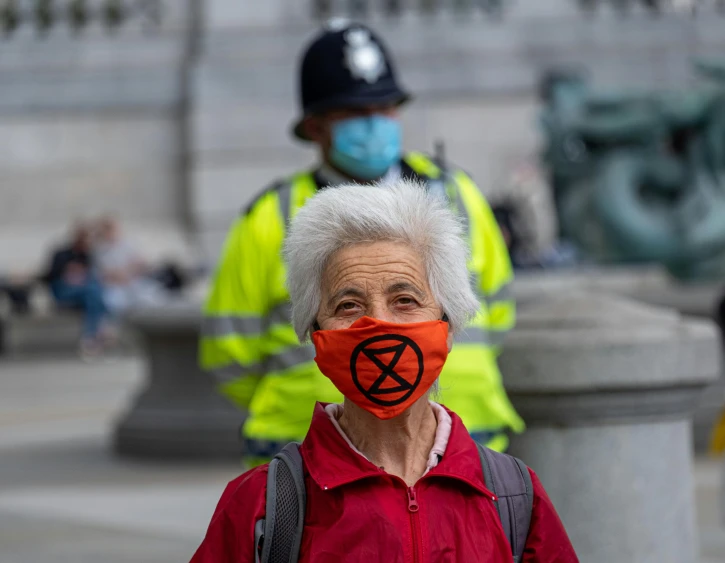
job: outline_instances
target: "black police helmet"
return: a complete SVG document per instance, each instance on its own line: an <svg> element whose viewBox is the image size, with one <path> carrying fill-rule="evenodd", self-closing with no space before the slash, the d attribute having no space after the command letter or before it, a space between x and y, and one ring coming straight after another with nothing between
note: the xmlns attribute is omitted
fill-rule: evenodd
<svg viewBox="0 0 725 563"><path fill-rule="evenodd" d="M331 24L311 42L304 54L300 68L300 99L303 115L294 125L293 132L298 139L309 140L304 134L302 124L305 116L334 109L361 107L372 105L402 104L412 97L398 84L393 66L386 48L372 30L362 24L337 22Z"/></svg>

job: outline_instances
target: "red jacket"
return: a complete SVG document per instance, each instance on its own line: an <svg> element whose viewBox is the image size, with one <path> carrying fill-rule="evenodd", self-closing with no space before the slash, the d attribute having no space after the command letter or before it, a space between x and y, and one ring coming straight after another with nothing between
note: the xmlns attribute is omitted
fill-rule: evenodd
<svg viewBox="0 0 725 563"><path fill-rule="evenodd" d="M307 508L299 562L304 563L377 563L440 563L510 563L512 559L510 548L500 523L491 492L486 489L477 448L460 419L452 412L453 425L446 449L439 463L409 489L403 480L386 473L355 452L335 428L322 405L318 404L301 451L306 470ZM265 516L266 464L247 472L230 483L222 495L204 540L192 559L192 563L254 563L254 523ZM531 471L534 488L533 515L523 563L574 563L578 561L567 535L553 506L536 475ZM412 499L417 500L419 510L411 513L409 506Z"/></svg>

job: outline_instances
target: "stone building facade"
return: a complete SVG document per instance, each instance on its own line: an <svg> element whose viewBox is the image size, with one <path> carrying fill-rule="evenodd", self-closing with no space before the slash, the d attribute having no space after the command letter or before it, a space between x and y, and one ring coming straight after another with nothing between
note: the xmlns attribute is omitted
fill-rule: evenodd
<svg viewBox="0 0 725 563"><path fill-rule="evenodd" d="M28 24L0 38L0 270L35 267L50 241L64 231L72 220L110 211L118 213L150 254L189 253L211 265L231 221L247 201L272 180L315 161L315 152L292 141L288 128L296 113L296 64L301 48L319 26L312 14L315 7L338 14L368 6L366 17L390 44L405 84L418 96L404 113L406 147L431 151L438 140L445 141L446 156L472 173L485 193L495 194L518 158L535 155L537 147L537 83L540 72L554 64L586 65L597 84L652 88L684 86L691 80L690 59L697 55L717 55L725 51L724 19L703 12L695 18L670 13L655 18L636 8L624 19L606 11L587 18L568 0L506 3L502 19L489 17L471 0L442 0L436 13L421 12L424 0L350 2L301 0L166 0L159 24L149 24L144 13L137 13L112 34L94 21L76 37L62 19L42 37ZM390 4L400 4L401 15L385 15ZM108 0L91 0L97 8Z"/></svg>

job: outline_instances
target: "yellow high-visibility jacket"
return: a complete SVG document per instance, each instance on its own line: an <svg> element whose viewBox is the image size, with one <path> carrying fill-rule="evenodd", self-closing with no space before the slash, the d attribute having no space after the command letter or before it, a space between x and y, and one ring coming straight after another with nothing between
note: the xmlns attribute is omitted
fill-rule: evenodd
<svg viewBox="0 0 725 563"><path fill-rule="evenodd" d="M281 252L288 222L318 189L314 173L303 172L264 191L235 222L229 233L205 307L199 355L201 367L213 376L223 394L249 413L243 429L248 464L265 462L290 440L300 441L306 435L315 402L340 402L342 397L329 380L321 374L313 360L315 353L312 344L300 345L291 323L289 296L285 286L286 269ZM515 306L510 291L513 274L508 252L491 210L478 188L466 174L459 170L446 170L421 153L408 153L401 163L402 173L422 179L431 190L440 190L464 220L471 249L469 268L481 301L480 314L456 340L440 377L440 401L460 416L473 437L498 450L504 450L508 443L505 431L523 432L524 424L511 405L504 390L496 359L506 333L515 325Z"/></svg>

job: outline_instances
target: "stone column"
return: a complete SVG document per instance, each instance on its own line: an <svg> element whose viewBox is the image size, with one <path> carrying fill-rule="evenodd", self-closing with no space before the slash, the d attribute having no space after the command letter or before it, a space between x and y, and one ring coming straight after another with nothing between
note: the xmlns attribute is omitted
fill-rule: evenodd
<svg viewBox="0 0 725 563"><path fill-rule="evenodd" d="M688 284L680 283L670 280L669 283L659 288L639 288L632 292L630 296L644 303L671 308L676 310L685 315L715 320L717 316L717 309L719 302L723 295L723 287L721 283L696 283ZM721 369L720 374L705 390L702 395L693 417L693 434L695 453L703 455L708 453L712 431L725 407L725 373Z"/></svg>
<svg viewBox="0 0 725 563"><path fill-rule="evenodd" d="M678 563L696 561L697 541L695 530L690 417L704 386L715 378L719 368L719 346L717 332L711 322L682 319L676 311L655 308L601 293L571 292L551 294L521 308L517 328L509 338L500 363L511 399L528 424L528 432L512 441L512 451L537 472L558 510L581 560L590 563Z"/></svg>
<svg viewBox="0 0 725 563"><path fill-rule="evenodd" d="M716 310L724 290L721 283L680 283L670 277L662 267L648 266L630 266L610 267L595 266L558 271L554 270L517 275L514 288L517 303L524 305L556 291L562 292L581 289L625 296L646 304L675 310L684 315L712 319L716 317ZM712 430L725 407L725 372L721 371L719 375L702 394L693 419L693 433L695 452L704 455L708 450Z"/></svg>
<svg viewBox="0 0 725 563"><path fill-rule="evenodd" d="M152 457L174 457L197 458L225 457L240 458L242 451L239 431L245 415L236 409L215 391L209 377L198 368L197 351L201 317L198 304L180 304L171 306L147 308L129 315L127 322L139 335L146 362L147 377L143 388L117 426L115 436L115 450L122 455Z"/></svg>

